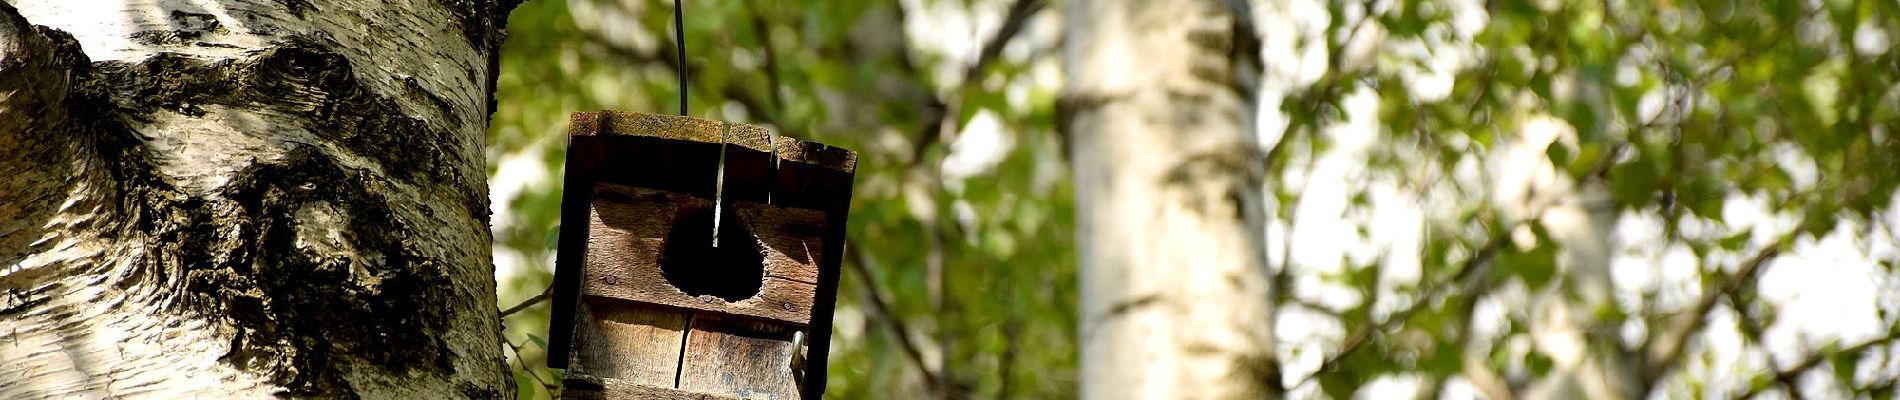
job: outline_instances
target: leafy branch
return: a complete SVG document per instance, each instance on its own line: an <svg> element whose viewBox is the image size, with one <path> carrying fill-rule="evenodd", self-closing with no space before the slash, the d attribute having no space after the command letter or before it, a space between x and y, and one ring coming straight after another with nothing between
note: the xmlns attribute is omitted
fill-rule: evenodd
<svg viewBox="0 0 1900 400"><path fill-rule="evenodd" d="M1777 239L1775 243L1760 249L1742 264L1736 272L1714 286L1705 290L1695 304L1675 322L1665 334L1651 341L1646 347L1652 360L1643 371L1645 387L1653 386L1663 375L1681 361L1687 341L1706 325L1708 315L1721 300L1756 279L1764 265L1780 254L1791 242L1799 230L1794 230Z"/></svg>
<svg viewBox="0 0 1900 400"><path fill-rule="evenodd" d="M1833 351L1823 351L1815 352L1788 368L1778 370L1768 379L1755 379L1747 391L1735 397L1739 399L1747 399L1755 397L1778 382L1791 382L1801 374L1835 357L1858 355L1875 347L1890 344L1900 339L1900 334L1890 334L1886 336L1865 341Z"/></svg>
<svg viewBox="0 0 1900 400"><path fill-rule="evenodd" d="M869 260L858 247L849 245L850 240L845 247L851 270L867 283L859 286L863 295L869 300L873 311L879 319L885 321L904 353L921 376L930 392L943 394L945 389L939 386L938 374L929 367L917 345L912 339L911 331L902 319L896 317L881 291L873 283L877 281L868 266Z"/></svg>
<svg viewBox="0 0 1900 400"><path fill-rule="evenodd" d="M1363 347L1365 343L1434 303L1436 299L1448 293L1468 293L1491 275L1489 271L1492 266L1491 260L1496 256L1508 239L1510 229L1500 229L1491 233L1485 244L1472 256L1465 261L1451 279L1431 286L1418 296L1416 301L1404 309L1390 314L1385 318L1377 322L1361 325L1346 336L1337 352L1323 362L1321 368L1296 381L1295 387L1303 385L1328 370L1337 370L1341 362Z"/></svg>

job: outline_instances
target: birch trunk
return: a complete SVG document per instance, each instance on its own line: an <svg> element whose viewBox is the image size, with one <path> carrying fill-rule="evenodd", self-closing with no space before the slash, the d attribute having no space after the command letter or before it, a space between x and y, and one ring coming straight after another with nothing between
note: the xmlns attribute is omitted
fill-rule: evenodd
<svg viewBox="0 0 1900 400"><path fill-rule="evenodd" d="M88 2L18 0L0 9L0 235L0 398L159 398L232 397L499 398L510 392L502 360L490 254L483 147L501 29L509 7L492 0L252 0L139 0Z"/></svg>
<svg viewBox="0 0 1900 400"><path fill-rule="evenodd" d="M1259 153L1250 128L1254 105L1243 65L1258 62L1236 2L1108 0L1067 2L1065 67L1069 80L1063 102L1064 132L1070 138L1076 191L1081 289L1081 395L1087 399L1212 398L1257 398L1271 393L1270 350Z"/></svg>

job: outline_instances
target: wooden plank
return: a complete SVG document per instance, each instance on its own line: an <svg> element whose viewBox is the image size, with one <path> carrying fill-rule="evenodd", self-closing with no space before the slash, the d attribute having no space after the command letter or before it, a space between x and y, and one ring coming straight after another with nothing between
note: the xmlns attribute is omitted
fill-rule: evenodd
<svg viewBox="0 0 1900 400"><path fill-rule="evenodd" d="M766 322L749 321L696 314L686 340L686 352L681 364L679 389L700 392L719 394L748 399L791 400L800 398L797 382L789 366L789 360L796 349L791 341L795 330L788 326Z"/></svg>
<svg viewBox="0 0 1900 400"><path fill-rule="evenodd" d="M815 296L818 268L816 264L824 222L823 214L817 211L742 203L736 205L742 220L733 222L748 224L765 255L765 277L756 296L730 303L712 296L691 296L669 284L659 262L675 216L690 209L711 207L705 199L622 185L598 184L595 188L596 198L591 216L585 277L580 284L582 294L690 309L739 315L786 322L802 326L809 325Z"/></svg>
<svg viewBox="0 0 1900 400"><path fill-rule="evenodd" d="M819 254L822 250L825 221L824 213L814 210L791 208L748 202L737 203L739 214L766 253L767 267L765 271L766 276L813 284L817 284Z"/></svg>
<svg viewBox="0 0 1900 400"><path fill-rule="evenodd" d="M760 127L693 118L611 111L572 114L560 258L556 278L555 321L568 322L579 304L645 304L682 313L692 310L690 320L703 316L732 321L783 321L782 329L808 329L811 340L807 362L814 366L806 377L805 399L823 396L828 344L846 216L850 202L856 155L848 150L771 134ZM682 215L710 205L719 161L724 160L726 209L743 215L727 215L729 221L742 221L755 231L790 232L756 236L765 261L759 295L731 303L714 297L696 298L672 288L663 271L677 271L678 265L659 265L672 224ZM813 225L806 215L787 216L791 223L775 220L778 213L817 210L822 222ZM572 354L565 342L579 334L550 337L550 349ZM620 207L610 203L625 203L636 209L604 212L614 221L602 221L603 208ZM673 398L658 392L642 391L625 398ZM595 195L600 184L617 184L626 189ZM637 281L656 283L636 292L625 286ZM557 322L551 333L580 329ZM780 267L791 264L814 265L812 269ZM628 196L641 187L649 197ZM810 236L804 227L816 227L820 234ZM556 357L551 364L570 361L569 357ZM779 209L747 205L770 203ZM760 270L751 270L751 277L759 277Z"/></svg>
<svg viewBox="0 0 1900 400"><path fill-rule="evenodd" d="M772 136L762 127L693 117L606 110L591 112L577 112L570 115L570 136L604 136L615 135L652 137L706 143L726 143L777 156L781 160L801 163L846 172L855 171L856 153L846 149L784 136Z"/></svg>
<svg viewBox="0 0 1900 400"><path fill-rule="evenodd" d="M569 373L563 381L562 398L572 400L734 400L734 397L639 384L623 380L593 376L582 374Z"/></svg>
<svg viewBox="0 0 1900 400"><path fill-rule="evenodd" d="M776 321L799 326L808 326L816 286L810 283L794 281L775 277L767 277L762 284L760 293L756 296L735 302L728 302L713 296L690 297L665 284L663 279L652 281L660 284L629 285L623 280L612 278L588 279L583 286L583 293L591 296L649 303L694 310L722 313ZM589 275L595 275L594 271L589 271Z"/></svg>
<svg viewBox="0 0 1900 400"><path fill-rule="evenodd" d="M675 383L682 346L688 321L684 312L654 307L625 304L602 304L584 301L578 308L573 350L570 354L569 372L618 379L633 383L671 387Z"/></svg>

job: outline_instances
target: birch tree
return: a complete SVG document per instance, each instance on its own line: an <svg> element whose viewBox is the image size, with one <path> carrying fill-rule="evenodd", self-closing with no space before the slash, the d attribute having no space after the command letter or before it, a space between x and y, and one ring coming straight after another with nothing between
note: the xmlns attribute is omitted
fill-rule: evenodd
<svg viewBox="0 0 1900 400"><path fill-rule="evenodd" d="M246 1L180 0L85 2L21 0L0 5L0 195L0 380L0 398L213 397L497 398L509 393L501 355L490 253L483 148L503 23L515 1Z"/></svg>
<svg viewBox="0 0 1900 400"><path fill-rule="evenodd" d="M1251 128L1253 105L1249 73L1259 67L1248 19L1228 2L1074 1L1064 5L1067 41L1063 54L1067 80L1061 112L1073 157L1080 284L1080 379L1083 398L1240 398L1267 395L1277 372L1270 370L1271 347L1261 201L1262 174Z"/></svg>

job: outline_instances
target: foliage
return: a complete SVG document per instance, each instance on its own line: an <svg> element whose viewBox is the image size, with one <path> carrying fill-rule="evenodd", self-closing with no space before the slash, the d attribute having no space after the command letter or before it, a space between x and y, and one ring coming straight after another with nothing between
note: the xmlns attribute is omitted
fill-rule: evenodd
<svg viewBox="0 0 1900 400"><path fill-rule="evenodd" d="M1797 390L1798 360L1828 353L1820 348L1771 351L1763 332L1798 329L1772 326L1778 304L1756 296L1757 279L1778 254L1832 238L1861 244L1864 259L1881 264L1870 275L1894 278L1889 210L1896 183L1896 121L1900 66L1886 46L1900 22L1900 9L1889 2L1734 1L1730 2L1445 2L1333 3L1328 21L1299 45L1323 46L1328 68L1319 77L1290 85L1282 106L1287 129L1276 145L1306 151L1276 168L1318 164L1354 129L1354 96L1378 109L1373 141L1352 144L1365 160L1344 215L1408 206L1364 201L1366 194L1394 190L1419 203L1425 237L1417 247L1418 282L1380 283L1411 250L1395 244L1362 258L1348 257L1335 283L1367 299L1404 298L1390 304L1369 300L1316 310L1355 334L1373 326L1372 354L1331 345L1290 347L1331 351L1315 376L1326 395L1346 397L1375 379L1419 379L1422 394L1441 393L1451 380L1495 398L1529 390L1554 373L1547 346L1533 328L1544 311L1530 306L1555 282L1566 296L1585 296L1588 262L1565 257L1566 240L1552 237L1556 222L1541 213L1569 206L1614 218L1602 236L1655 226L1662 232L1654 243L1635 237L1612 237L1617 292L1587 317L1591 354L1623 354L1644 395L1726 397L1770 389L1753 379L1773 379L1775 390ZM1890 390L1898 370L1868 374L1839 373L1804 394ZM1272 183L1283 222L1297 226L1308 194L1291 178ZM1694 338L1714 329L1742 337L1739 350L1711 350ZM1629 285L1670 269L1688 269L1696 278L1686 281ZM1883 329L1862 343L1880 350L1894 335ZM1295 277L1317 269L1291 254ZM1864 317L1900 328L1890 311ZM1490 273L1471 281L1456 279L1477 266ZM1526 150L1543 153L1525 162L1512 154ZM1688 256L1665 262L1662 255L1684 250ZM1554 169L1554 176L1535 176L1540 164ZM1760 205L1761 210L1728 210L1736 204ZM1481 256L1503 244L1492 260ZM1476 14L1484 24L1466 24Z"/></svg>

